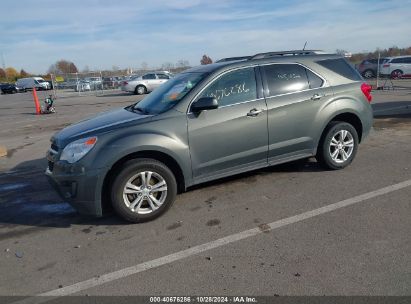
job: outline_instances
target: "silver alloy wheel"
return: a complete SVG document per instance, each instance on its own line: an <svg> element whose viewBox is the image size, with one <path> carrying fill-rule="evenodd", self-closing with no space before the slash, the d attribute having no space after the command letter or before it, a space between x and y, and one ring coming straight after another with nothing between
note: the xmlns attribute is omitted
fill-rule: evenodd
<svg viewBox="0 0 411 304"><path fill-rule="evenodd" d="M142 86L138 86L137 88L137 92L140 96L141 95L145 93L145 88Z"/></svg>
<svg viewBox="0 0 411 304"><path fill-rule="evenodd" d="M365 79L366 78L370 78L373 77L373 72L371 70L367 70L364 74Z"/></svg>
<svg viewBox="0 0 411 304"><path fill-rule="evenodd" d="M133 212L140 214L149 214L161 207L167 196L167 184L164 178L156 172L147 171L143 171L131 177L127 182L123 190L123 199L126 206Z"/></svg>
<svg viewBox="0 0 411 304"><path fill-rule="evenodd" d="M331 159L337 163L344 163L351 156L354 149L354 139L352 135L349 131L345 130L340 130L333 136L330 142L329 151Z"/></svg>

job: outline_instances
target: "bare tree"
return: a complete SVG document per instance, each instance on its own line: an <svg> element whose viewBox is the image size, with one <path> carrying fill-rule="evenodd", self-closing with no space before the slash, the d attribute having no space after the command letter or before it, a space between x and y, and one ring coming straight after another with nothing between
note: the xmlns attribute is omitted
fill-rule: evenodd
<svg viewBox="0 0 411 304"><path fill-rule="evenodd" d="M340 55L344 56L347 52L348 53L346 50L342 49L336 49L335 53L339 55Z"/></svg>
<svg viewBox="0 0 411 304"><path fill-rule="evenodd" d="M73 73L77 73L78 71L77 67L76 66L73 62L66 60L63 59L56 62L56 63L51 65L48 70L49 73L58 74Z"/></svg>
<svg viewBox="0 0 411 304"><path fill-rule="evenodd" d="M177 62L176 67L179 68L186 68L190 66L190 65L189 61L184 59L181 59Z"/></svg>
<svg viewBox="0 0 411 304"><path fill-rule="evenodd" d="M20 77L26 77L30 75L31 74L27 73L24 69L21 69L20 73Z"/></svg>
<svg viewBox="0 0 411 304"><path fill-rule="evenodd" d="M89 73L90 71L90 69L88 65L85 65L82 71L84 73Z"/></svg>
<svg viewBox="0 0 411 304"><path fill-rule="evenodd" d="M161 69L164 70L170 70L174 68L174 64L170 62L166 62L162 64Z"/></svg>
<svg viewBox="0 0 411 304"><path fill-rule="evenodd" d="M144 72L145 71L148 69L148 65L147 62L142 62L141 64L141 68Z"/></svg>
<svg viewBox="0 0 411 304"><path fill-rule="evenodd" d="M0 79L5 79L6 77L6 73L4 69L0 68Z"/></svg>
<svg viewBox="0 0 411 304"><path fill-rule="evenodd" d="M200 60L201 65L203 65L212 64L213 62L213 61L210 57L205 54L201 57L203 58Z"/></svg>

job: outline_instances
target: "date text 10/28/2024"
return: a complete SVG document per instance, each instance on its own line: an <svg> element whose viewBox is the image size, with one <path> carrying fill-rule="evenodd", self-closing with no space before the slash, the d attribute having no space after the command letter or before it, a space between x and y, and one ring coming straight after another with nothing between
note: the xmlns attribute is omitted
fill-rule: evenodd
<svg viewBox="0 0 411 304"><path fill-rule="evenodd" d="M235 296L231 297L223 296L219 297L213 296L197 296L193 297L185 296L181 297L175 296L163 296L159 297L150 297L150 303L257 303L256 297L240 296Z"/></svg>

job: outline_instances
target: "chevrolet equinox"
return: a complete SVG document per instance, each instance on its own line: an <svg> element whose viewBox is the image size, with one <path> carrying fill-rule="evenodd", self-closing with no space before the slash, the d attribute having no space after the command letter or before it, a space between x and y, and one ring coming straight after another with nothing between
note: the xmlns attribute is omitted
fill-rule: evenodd
<svg viewBox="0 0 411 304"><path fill-rule="evenodd" d="M48 165L46 173L51 183L66 200L81 213L101 216L105 207L112 205L117 214L130 222L144 222L158 217L171 206L177 194L194 185L247 171L314 156L323 167L330 169L342 169L353 161L360 142L366 137L372 125L371 87L365 83L356 70L341 56L306 50L262 53L253 56L226 58L217 63L192 68L177 75L136 104L101 114L68 127L55 134L51 140L51 146L47 153Z"/></svg>

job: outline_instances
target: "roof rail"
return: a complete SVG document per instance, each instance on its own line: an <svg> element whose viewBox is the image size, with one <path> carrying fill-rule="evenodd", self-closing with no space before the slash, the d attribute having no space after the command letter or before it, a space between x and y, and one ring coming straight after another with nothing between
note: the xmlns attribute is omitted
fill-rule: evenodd
<svg viewBox="0 0 411 304"><path fill-rule="evenodd" d="M232 61L248 60L253 56L239 56L237 57L230 57L219 59L216 63Z"/></svg>
<svg viewBox="0 0 411 304"><path fill-rule="evenodd" d="M273 52L259 53L253 56L250 56L249 60L267 58L279 56L288 56L307 55L324 54L326 53L320 50L292 50L290 51L283 51Z"/></svg>

